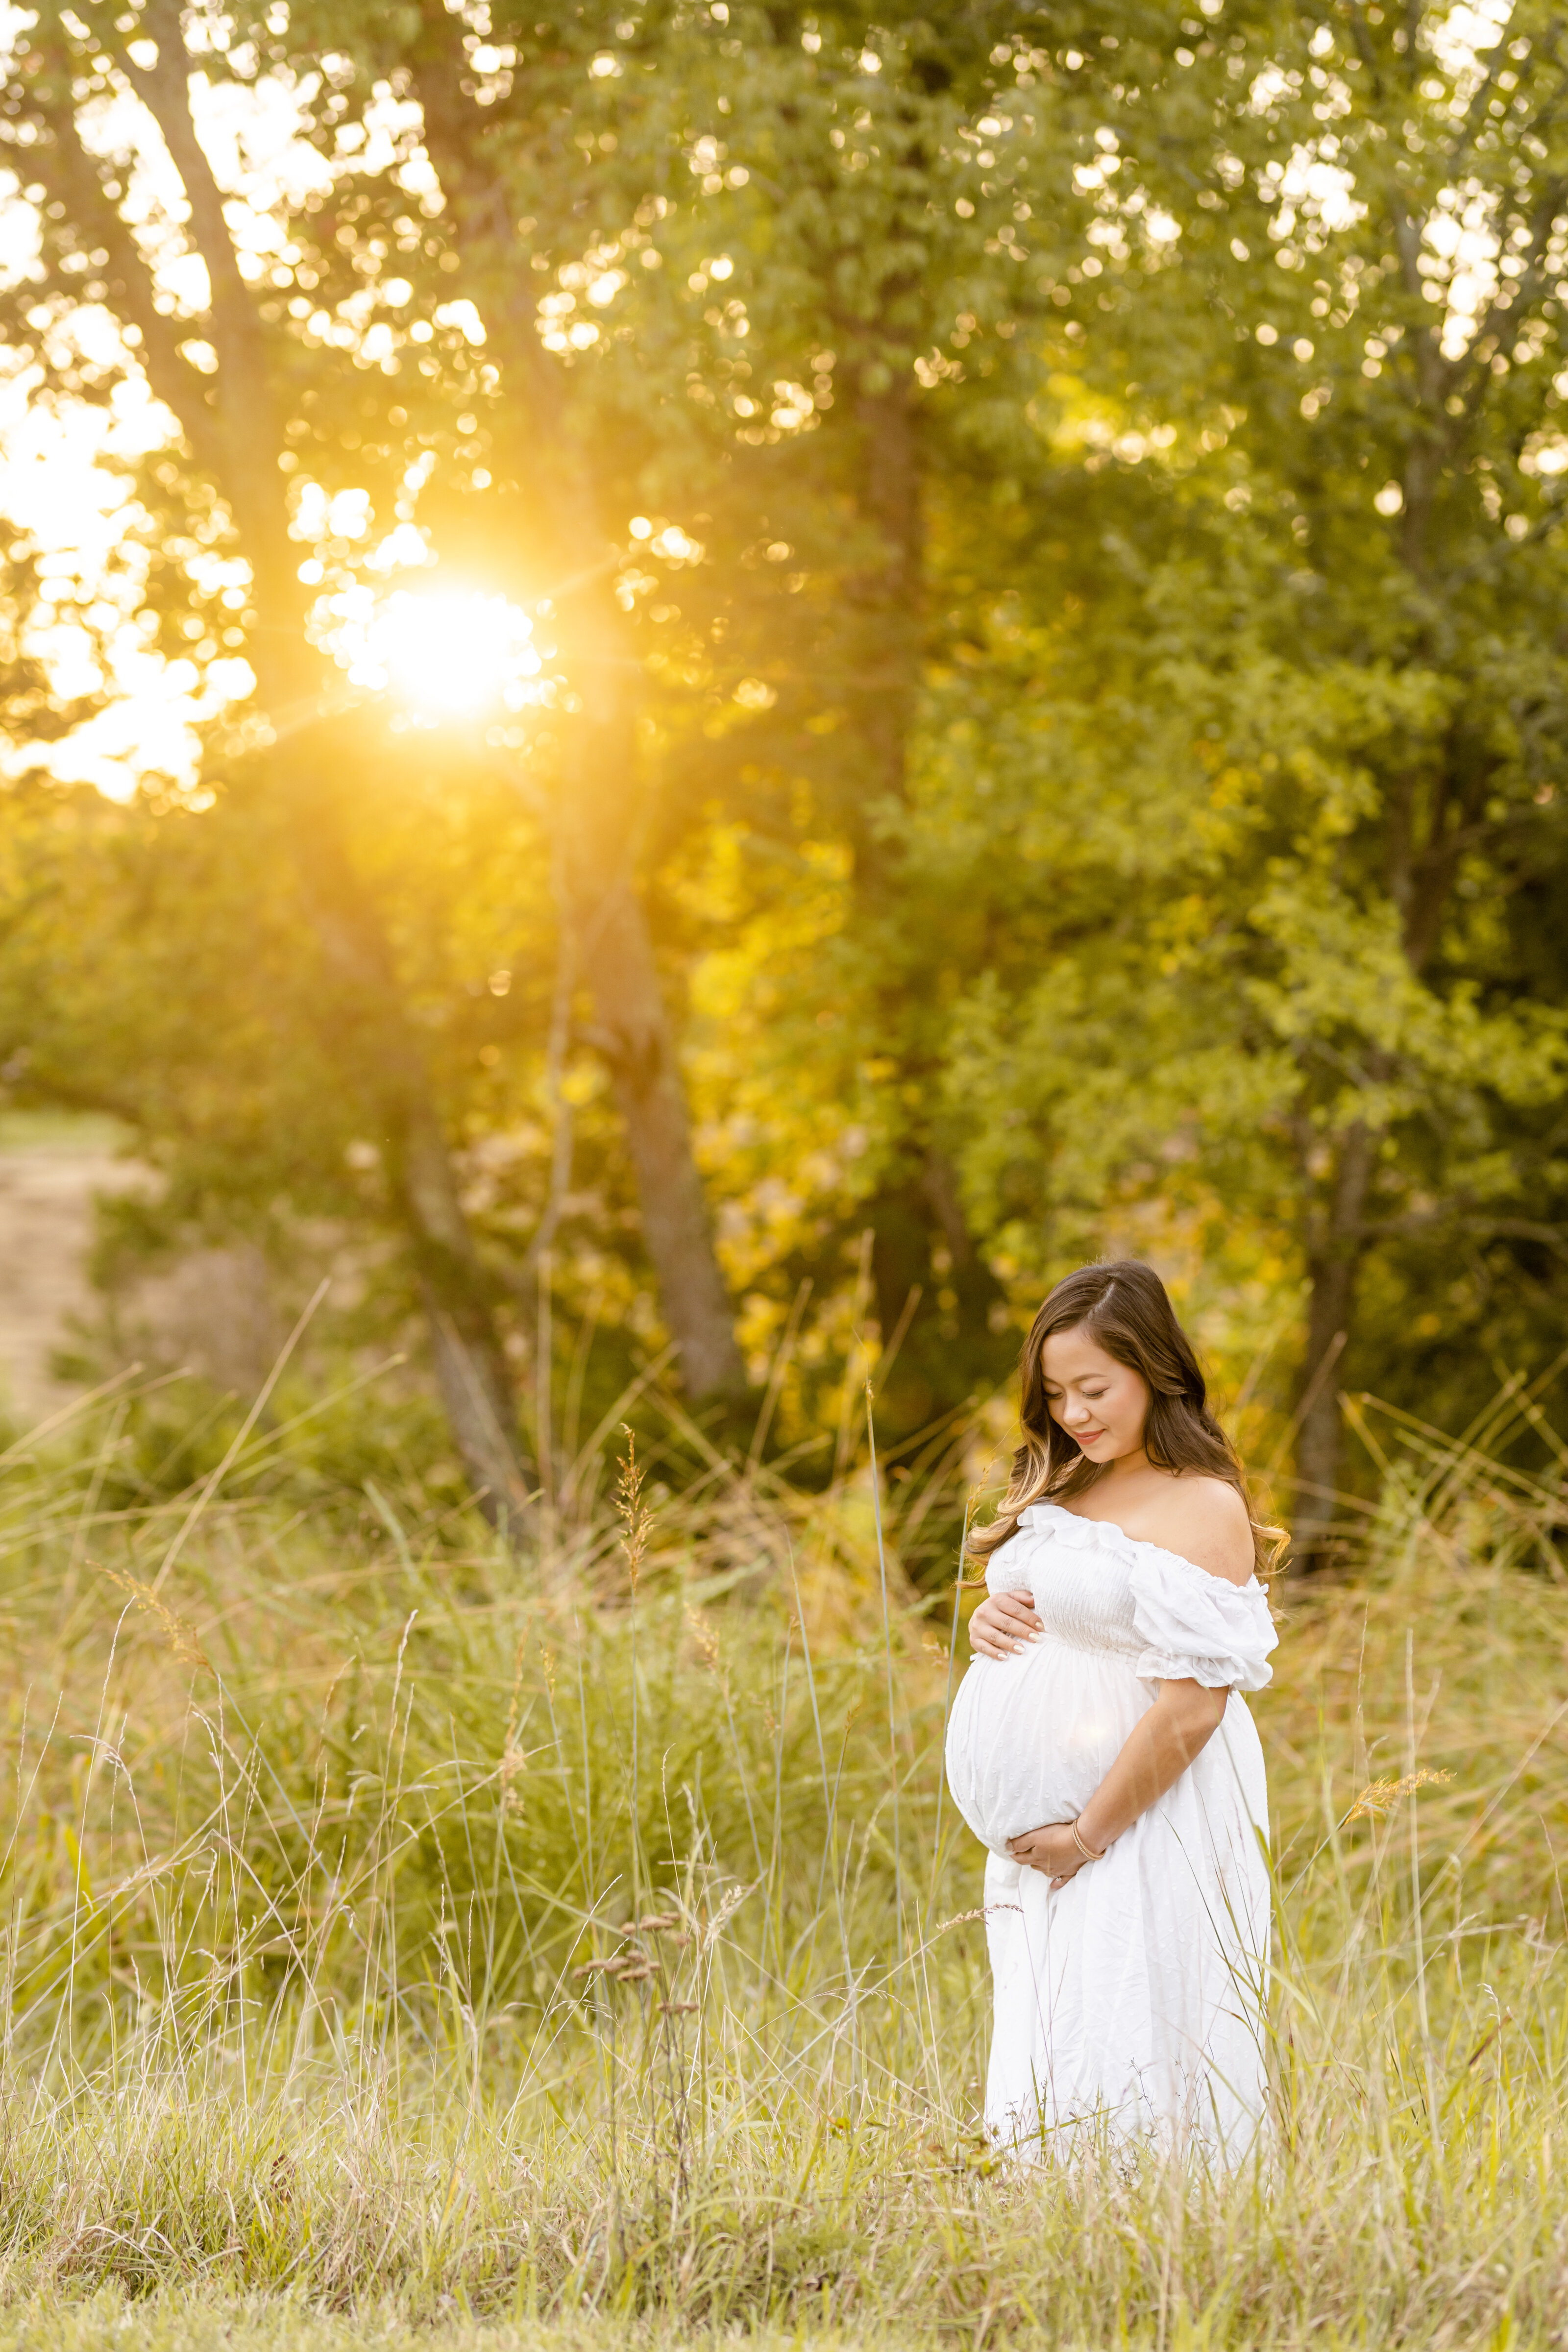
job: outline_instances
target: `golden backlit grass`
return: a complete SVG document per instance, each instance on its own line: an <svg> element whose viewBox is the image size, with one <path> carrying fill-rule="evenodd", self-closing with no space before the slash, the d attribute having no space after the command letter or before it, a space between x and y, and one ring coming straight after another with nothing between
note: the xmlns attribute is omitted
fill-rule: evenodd
<svg viewBox="0 0 1568 2352"><path fill-rule="evenodd" d="M356 1528L234 1494L108 1516L93 1450L5 1470L5 2032L0 2221L9 2341L83 2345L405 2343L583 2346L635 2340L1204 2346L1552 2344L1568 2326L1568 2024L1558 1852L1565 1847L1568 1596L1552 1547L1557 1486L1500 1467L1506 1418L1461 1446L1369 1420L1388 1472L1352 1577L1320 1588L1283 1585L1278 1685L1256 1704L1271 1767L1279 1903L1271 2028L1276 2121L1268 2150L1234 2177L1126 2158L1026 2173L997 2168L973 2126L988 2016L976 1850L942 1797L938 1769L952 1619L913 1606L889 1543L887 1614L867 1485L807 1500L713 1469L698 1492L558 1525L541 1557L420 1525L375 1496Z"/></svg>

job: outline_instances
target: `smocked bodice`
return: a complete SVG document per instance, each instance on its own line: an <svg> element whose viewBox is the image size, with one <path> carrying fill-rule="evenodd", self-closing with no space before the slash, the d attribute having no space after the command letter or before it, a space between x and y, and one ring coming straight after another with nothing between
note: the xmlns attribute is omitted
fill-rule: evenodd
<svg viewBox="0 0 1568 2352"><path fill-rule="evenodd" d="M1016 1534L993 1555L985 1575L989 1592L1027 1591L1049 1641L1124 1658L1140 1680L1191 1678L1211 1687L1263 1688L1272 1676L1267 1659L1277 1640L1265 1596L1255 1577L1239 1587L1156 1545L1131 1537L1110 1523L1084 1518L1058 1505L1042 1502L1025 1510Z"/></svg>

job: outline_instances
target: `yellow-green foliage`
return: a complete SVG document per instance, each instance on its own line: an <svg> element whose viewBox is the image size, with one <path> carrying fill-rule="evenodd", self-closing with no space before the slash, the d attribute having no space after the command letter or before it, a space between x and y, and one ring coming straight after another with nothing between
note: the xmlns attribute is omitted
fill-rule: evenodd
<svg viewBox="0 0 1568 2352"><path fill-rule="evenodd" d="M1363 1574L1331 1588L1283 1587L1279 1685L1258 1703L1278 1818L1273 2139L1233 2179L1106 2154L1076 2168L1001 2169L974 2130L988 2011L976 1850L942 1801L937 1767L950 1629L910 1608L892 1559L886 1621L864 1493L799 1501L737 1478L559 1537L525 1559L380 1512L360 1537L332 1537L242 1500L104 1520L87 1468L11 1465L6 1540L5 1964L9 1980L0 2245L8 2294L36 2314L89 2296L61 2343L96 2342L120 2293L249 2298L259 2341L291 2341L258 2296L359 2315L374 2328L506 2320L520 2342L608 2343L624 2322L668 2339L736 2326L759 2337L1162 2346L1549 2343L1568 2325L1568 2095L1557 1853L1567 1832L1561 1767L1568 1599L1545 1542L1554 1496L1413 1431L1392 1458ZM201 2341L179 2303L153 2305L130 2341Z"/></svg>

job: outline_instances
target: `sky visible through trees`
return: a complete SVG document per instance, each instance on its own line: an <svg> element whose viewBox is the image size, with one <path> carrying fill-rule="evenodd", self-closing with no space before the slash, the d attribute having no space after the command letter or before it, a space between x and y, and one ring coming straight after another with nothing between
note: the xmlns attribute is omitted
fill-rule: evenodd
<svg viewBox="0 0 1568 2352"><path fill-rule="evenodd" d="M700 1423L827 1475L851 1381L875 1367L892 1457L950 1444L1005 1375L1042 1287L1088 1255L1135 1250L1166 1267L1282 1485L1305 1559L1368 1466L1345 1436L1344 1390L1459 1429L1509 1372L1551 1373L1568 1298L1565 938L1568 50L1546 8L1248 5L860 12L720 5L570 11L415 5L147 5L6 13L1 495L8 510L0 1066L13 1103L112 1111L164 1186L119 1214L125 1251L247 1234L286 1269L334 1238L374 1271L343 1337L416 1335L468 1484L510 1514L551 1477L554 1406L662 1360Z"/></svg>

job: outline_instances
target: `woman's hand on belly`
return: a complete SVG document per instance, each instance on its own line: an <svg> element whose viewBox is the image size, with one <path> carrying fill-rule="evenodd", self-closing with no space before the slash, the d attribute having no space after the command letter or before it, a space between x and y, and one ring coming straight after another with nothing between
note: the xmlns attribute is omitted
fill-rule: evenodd
<svg viewBox="0 0 1568 2352"><path fill-rule="evenodd" d="M1085 1864L1085 1858L1073 1842L1070 1823L1064 1822L1039 1827L1009 1841L1007 1851L1012 1858L1049 1876L1053 1892L1066 1885Z"/></svg>
<svg viewBox="0 0 1568 2352"><path fill-rule="evenodd" d="M1043 1624L1033 1607L1032 1597L1026 1592L1009 1591L988 1596L974 1612L969 1622L969 1637L973 1654L1004 1661L1021 1652L1043 1632Z"/></svg>

